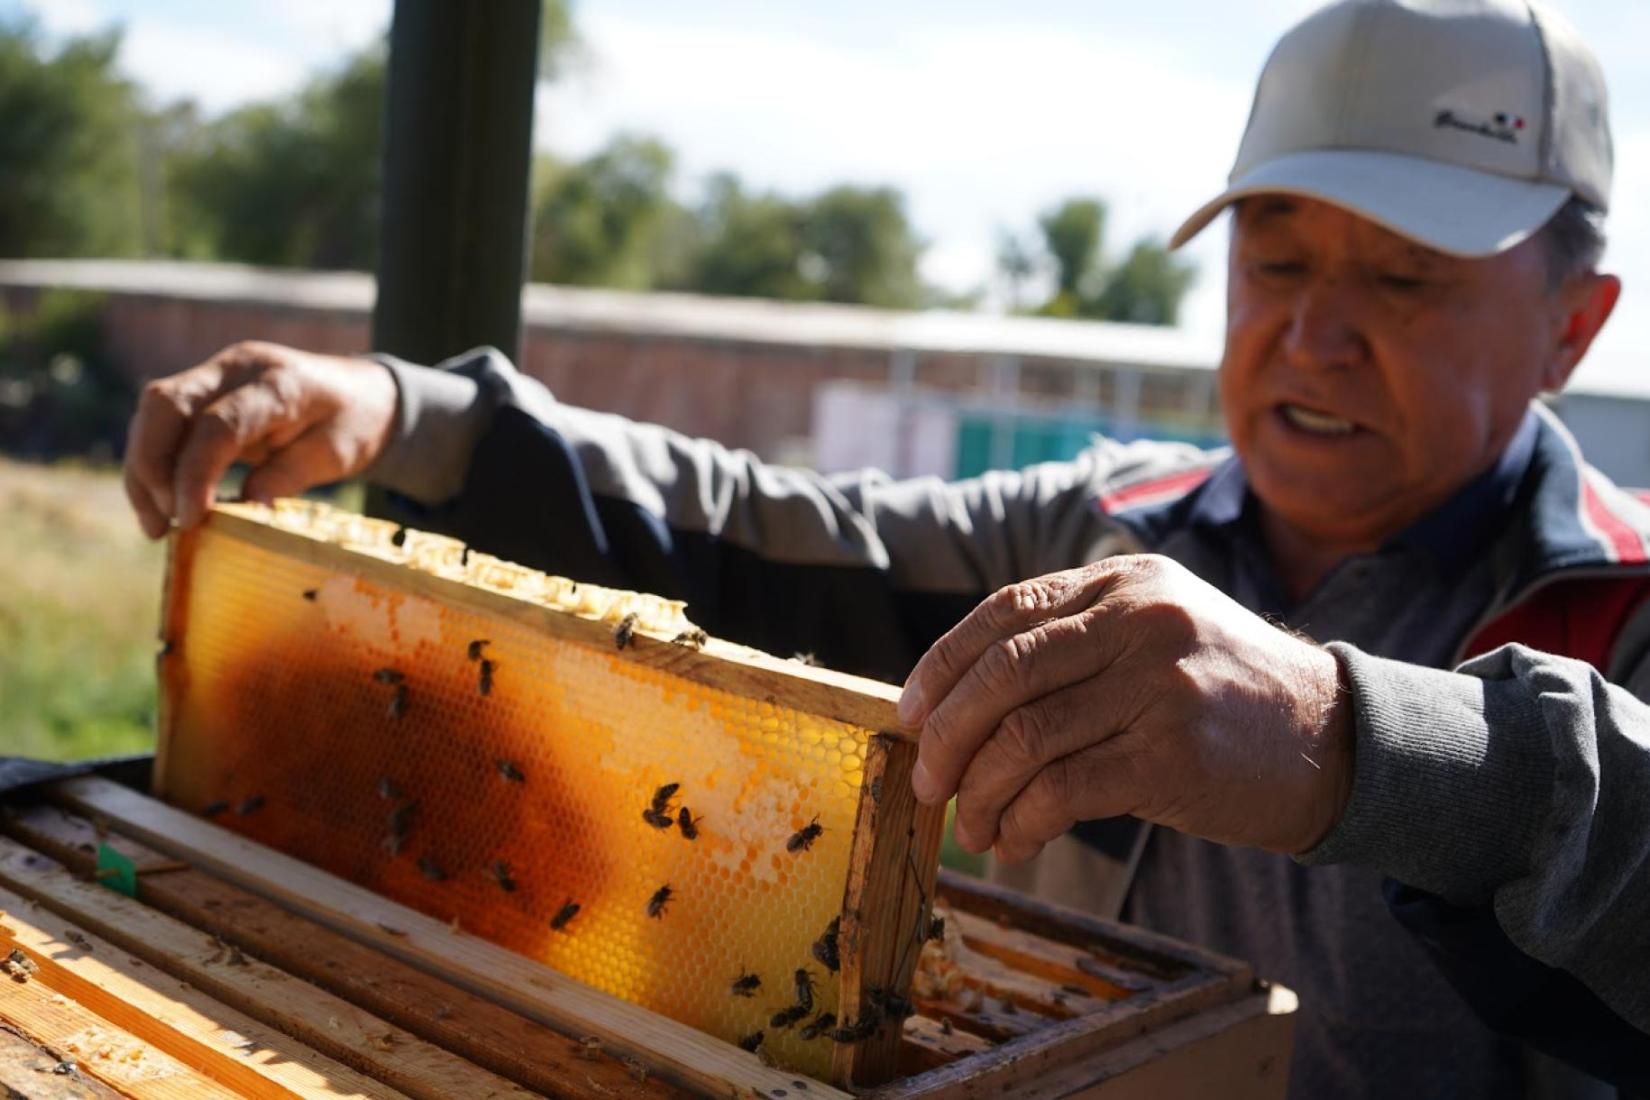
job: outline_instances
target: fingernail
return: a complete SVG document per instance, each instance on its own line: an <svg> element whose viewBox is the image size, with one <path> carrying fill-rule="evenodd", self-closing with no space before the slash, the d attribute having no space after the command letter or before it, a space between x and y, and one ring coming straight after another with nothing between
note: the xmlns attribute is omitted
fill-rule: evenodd
<svg viewBox="0 0 1650 1100"><path fill-rule="evenodd" d="M922 715L923 702L920 690L914 682L904 688L897 705L897 715L902 724L908 727L916 727Z"/></svg>
<svg viewBox="0 0 1650 1100"><path fill-rule="evenodd" d="M935 781L927 766L919 759L915 765L911 777L911 781L913 792L918 800L924 803L932 803L937 792Z"/></svg>

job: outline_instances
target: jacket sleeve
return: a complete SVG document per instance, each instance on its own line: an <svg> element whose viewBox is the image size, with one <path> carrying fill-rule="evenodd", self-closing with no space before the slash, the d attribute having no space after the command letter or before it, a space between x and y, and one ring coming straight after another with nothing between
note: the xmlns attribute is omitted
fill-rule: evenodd
<svg viewBox="0 0 1650 1100"><path fill-rule="evenodd" d="M1339 643L1330 646L1348 674L1356 717L1354 788L1343 819L1319 847L1299 857L1308 864L1348 861L1376 868L1392 878L1386 897L1393 912L1429 948L1448 977L1489 1023L1619 1084L1650 1085L1650 798L1650 707L1630 689L1609 682L1587 663L1510 644L1448 672L1373 657ZM1642 691L1645 669L1625 680Z"/></svg>
<svg viewBox="0 0 1650 1100"><path fill-rule="evenodd" d="M1187 464L1203 454L1185 446L1097 444L1077 459L951 483L932 478L897 481L873 470L834 476L765 464L751 454L661 428L558 403L542 385L514 370L502 354L483 348L430 370L381 357L401 387L401 416L394 439L367 476L403 497L405 521L448 531L493 554L597 583L642 589L689 601L689 616L712 633L781 654L807 652L833 667L898 681L932 640L997 587L1123 549L1125 535L1094 504L1107 477L1145 466Z"/></svg>

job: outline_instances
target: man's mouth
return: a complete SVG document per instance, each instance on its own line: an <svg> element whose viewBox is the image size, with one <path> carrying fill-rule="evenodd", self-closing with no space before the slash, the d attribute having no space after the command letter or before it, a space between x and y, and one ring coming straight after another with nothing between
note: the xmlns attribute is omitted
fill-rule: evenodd
<svg viewBox="0 0 1650 1100"><path fill-rule="evenodd" d="M1285 420L1298 429L1317 435L1326 436L1344 436L1353 434L1358 427L1350 421L1293 404L1286 403L1280 406L1281 413Z"/></svg>

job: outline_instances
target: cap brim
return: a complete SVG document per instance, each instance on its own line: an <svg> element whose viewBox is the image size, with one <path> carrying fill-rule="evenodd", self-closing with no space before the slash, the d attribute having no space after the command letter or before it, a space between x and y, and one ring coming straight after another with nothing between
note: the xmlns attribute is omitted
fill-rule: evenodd
<svg viewBox="0 0 1650 1100"><path fill-rule="evenodd" d="M1482 257L1498 254L1528 238L1556 213L1572 192L1562 186L1521 180L1402 154L1366 150L1332 149L1287 154L1257 166L1188 218L1170 241L1171 250L1185 244L1234 201L1260 194L1298 195L1336 205L1437 251L1464 257Z"/></svg>

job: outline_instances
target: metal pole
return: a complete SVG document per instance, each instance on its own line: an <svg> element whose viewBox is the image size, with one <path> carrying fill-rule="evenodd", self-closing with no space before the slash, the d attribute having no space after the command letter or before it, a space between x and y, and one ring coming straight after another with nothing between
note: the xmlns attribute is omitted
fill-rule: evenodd
<svg viewBox="0 0 1650 1100"><path fill-rule="evenodd" d="M478 345L489 344L520 360L520 301L526 266L529 179L541 0L396 0L391 31L385 130L382 228L372 338L373 348L427 364Z"/></svg>

